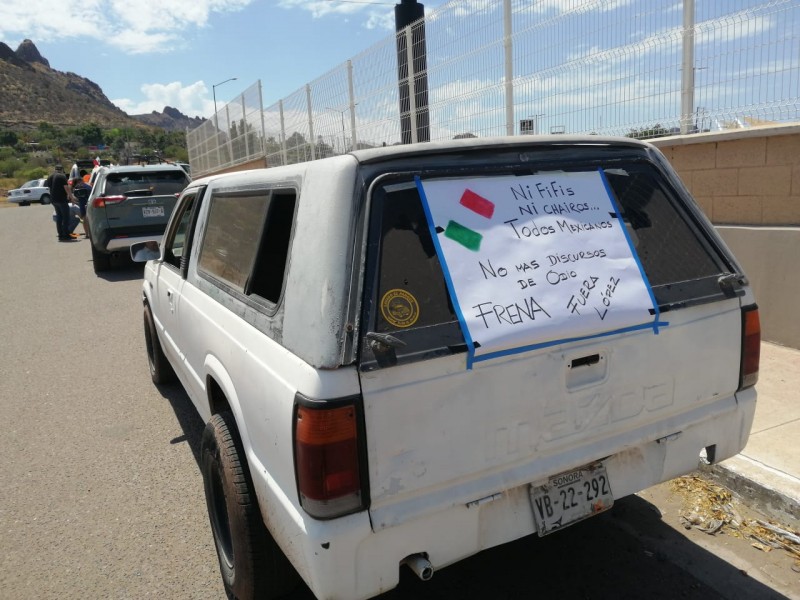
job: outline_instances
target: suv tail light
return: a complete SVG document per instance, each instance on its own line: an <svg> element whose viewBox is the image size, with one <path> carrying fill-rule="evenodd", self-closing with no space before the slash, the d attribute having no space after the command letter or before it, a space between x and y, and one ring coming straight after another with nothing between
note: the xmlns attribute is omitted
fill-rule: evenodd
<svg viewBox="0 0 800 600"><path fill-rule="evenodd" d="M318 519L331 519L363 509L365 495L362 488L363 436L359 413L360 397L351 397L328 401L312 401L298 393L296 397L294 420L294 450L295 470L299 496L301 505L308 514Z"/></svg>
<svg viewBox="0 0 800 600"><path fill-rule="evenodd" d="M108 205L113 204L117 204L123 202L127 197L123 195L116 195L114 196L104 196L96 197L92 202L92 206L95 208L102 208Z"/></svg>
<svg viewBox="0 0 800 600"><path fill-rule="evenodd" d="M745 389L754 386L758 379L760 356L760 322L758 308L755 304L742 309L742 334L740 375L739 390Z"/></svg>

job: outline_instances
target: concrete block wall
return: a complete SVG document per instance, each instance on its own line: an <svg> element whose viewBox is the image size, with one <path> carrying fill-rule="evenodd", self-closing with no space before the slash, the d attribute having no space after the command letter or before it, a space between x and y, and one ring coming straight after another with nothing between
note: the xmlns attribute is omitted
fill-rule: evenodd
<svg viewBox="0 0 800 600"><path fill-rule="evenodd" d="M781 225L800 226L800 125L763 127L656 139L652 141L667 157L706 214L715 225Z"/></svg>
<svg viewBox="0 0 800 600"><path fill-rule="evenodd" d="M785 125L663 138L652 141L671 162L694 197L736 256L750 281L760 308L762 339L800 349L800 311L795 300L800 296L800 125Z"/></svg>

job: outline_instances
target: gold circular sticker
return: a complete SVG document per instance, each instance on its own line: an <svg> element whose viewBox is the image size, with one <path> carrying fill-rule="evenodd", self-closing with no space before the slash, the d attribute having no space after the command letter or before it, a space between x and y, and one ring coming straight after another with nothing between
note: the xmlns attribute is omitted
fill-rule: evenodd
<svg viewBox="0 0 800 600"><path fill-rule="evenodd" d="M419 316L419 306L415 297L404 290L400 289L392 289L384 294L381 301L381 311L385 320L395 327L404 328L412 326L417 320Z"/></svg>

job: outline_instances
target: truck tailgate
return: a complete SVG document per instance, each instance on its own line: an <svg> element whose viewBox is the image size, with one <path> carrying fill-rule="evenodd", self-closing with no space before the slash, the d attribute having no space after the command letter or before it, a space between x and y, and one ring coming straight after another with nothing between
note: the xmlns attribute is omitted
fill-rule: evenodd
<svg viewBox="0 0 800 600"><path fill-rule="evenodd" d="M477 364L473 370L466 370L464 353L362 373L367 441L372 524L376 530L443 508L467 503L598 460L629 447L678 432L687 423L686 412L734 394L738 386L741 337L741 315L739 299L735 298L664 313L669 324L655 335L651 329L552 347ZM590 456L585 449L600 442L610 451L604 456Z"/></svg>

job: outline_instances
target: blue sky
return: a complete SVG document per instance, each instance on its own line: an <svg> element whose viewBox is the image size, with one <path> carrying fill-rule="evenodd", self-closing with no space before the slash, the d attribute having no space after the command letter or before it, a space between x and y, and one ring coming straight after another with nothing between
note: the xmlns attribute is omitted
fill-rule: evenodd
<svg viewBox="0 0 800 600"><path fill-rule="evenodd" d="M3 0L0 4L0 40L15 50L24 39L31 39L53 69L74 72L98 84L109 99L130 114L145 113L171 106L190 116L209 117L213 112L212 86L231 77L239 78L216 88L218 106L261 79L265 104L273 103L386 37L393 31L395 3L386 1L334 0ZM425 2L426 9L442 5L440 0Z"/></svg>
<svg viewBox="0 0 800 600"><path fill-rule="evenodd" d="M0 0L0 39L14 49L23 39L30 38L55 70L76 72L99 84L109 99L131 115L173 106L188 115L209 118L213 113L212 85L236 78L215 88L219 108L261 80L264 107L270 107L354 57L392 38L395 2L380 0ZM514 99L517 118L537 115L538 130L626 132L631 128L658 123L676 125L681 105L681 0L514 0ZM797 119L800 3L796 0L698 0L695 48L696 87L695 106L698 124L734 120L743 115L782 120ZM432 123L442 138L467 131L494 135L504 132L502 18L502 0L498 0L435 0L424 1L429 18L426 24ZM358 98L357 116L364 139L389 140L382 128L398 106L387 95ZM341 130L336 113L346 100L344 88L323 90L322 110L331 102L336 110L324 110L330 128L316 132L329 135ZM379 86L391 81L384 43L367 73ZM308 124L304 96L299 106L287 105L285 118ZM364 126L370 119L378 124L367 130Z"/></svg>

